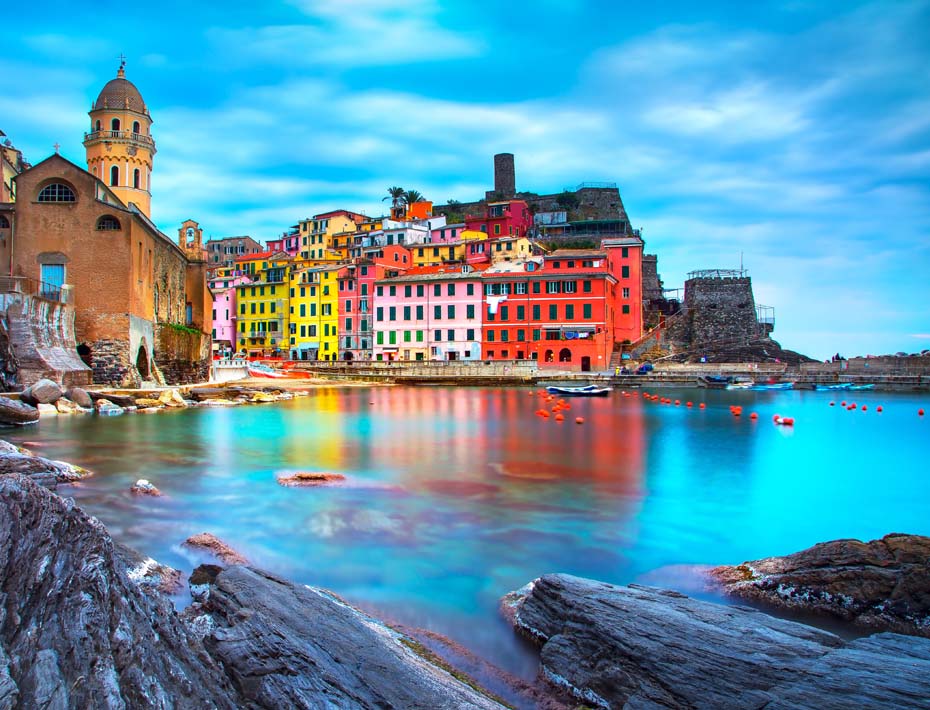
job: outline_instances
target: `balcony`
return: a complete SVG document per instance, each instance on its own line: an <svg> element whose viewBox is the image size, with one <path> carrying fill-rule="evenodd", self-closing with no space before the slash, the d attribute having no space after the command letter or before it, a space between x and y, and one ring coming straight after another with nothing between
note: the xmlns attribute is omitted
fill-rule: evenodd
<svg viewBox="0 0 930 710"><path fill-rule="evenodd" d="M34 296L45 300L62 303L67 303L70 301L72 285L58 285L23 277L2 276L0 280L0 293L15 293Z"/></svg>
<svg viewBox="0 0 930 710"><path fill-rule="evenodd" d="M89 142L98 140L111 141L124 141L132 143L137 143L149 147L154 147L154 141L151 136L141 134L130 131L101 130L88 133L85 133L85 137L84 141L85 145Z"/></svg>

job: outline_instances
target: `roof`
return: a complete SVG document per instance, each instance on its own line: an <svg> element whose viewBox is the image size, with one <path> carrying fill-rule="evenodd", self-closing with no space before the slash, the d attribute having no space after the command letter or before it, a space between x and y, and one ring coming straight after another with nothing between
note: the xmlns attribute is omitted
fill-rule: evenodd
<svg viewBox="0 0 930 710"><path fill-rule="evenodd" d="M545 259L586 258L606 258L607 254L603 250L597 249L559 249L545 255Z"/></svg>
<svg viewBox="0 0 930 710"><path fill-rule="evenodd" d="M126 79L124 70L121 66L115 79L110 80L101 91L94 104L93 110L108 108L129 109L147 115L148 111L140 93L134 84Z"/></svg>
<svg viewBox="0 0 930 710"><path fill-rule="evenodd" d="M404 282L437 281L456 279L474 279L479 278L488 265L482 264L468 265L470 272L462 272L462 263L408 268L404 274L386 279L378 279L393 283Z"/></svg>

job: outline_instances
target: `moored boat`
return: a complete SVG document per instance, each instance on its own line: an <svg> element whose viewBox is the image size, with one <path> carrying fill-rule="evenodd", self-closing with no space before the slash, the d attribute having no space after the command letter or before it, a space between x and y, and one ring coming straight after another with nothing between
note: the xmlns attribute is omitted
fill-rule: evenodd
<svg viewBox="0 0 930 710"><path fill-rule="evenodd" d="M565 396L607 396L613 389L609 387L599 387L595 385L589 385L581 387L557 386L548 386L546 389L549 394L557 394Z"/></svg>
<svg viewBox="0 0 930 710"><path fill-rule="evenodd" d="M827 384L814 384L813 389L817 391L837 391L848 390L852 388L854 384L847 382L843 383Z"/></svg>
<svg viewBox="0 0 930 710"><path fill-rule="evenodd" d="M262 363L252 362L247 365L248 376L262 378L287 378L287 374L274 369L269 366Z"/></svg>
<svg viewBox="0 0 930 710"><path fill-rule="evenodd" d="M697 383L699 387L714 389L726 389L728 385L733 384L735 381L732 376L717 375L706 375L697 377Z"/></svg>

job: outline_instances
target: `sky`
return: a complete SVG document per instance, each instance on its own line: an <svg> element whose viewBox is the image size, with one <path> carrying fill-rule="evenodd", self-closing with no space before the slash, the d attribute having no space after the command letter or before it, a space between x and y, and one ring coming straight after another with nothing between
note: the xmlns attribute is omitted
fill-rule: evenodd
<svg viewBox="0 0 930 710"><path fill-rule="evenodd" d="M340 207L379 216L389 185L418 190L436 202L478 200L493 184L493 154L515 153L517 189L549 194L586 181L617 182L633 226L641 229L648 253L656 253L665 288L681 288L690 270L747 267L758 303L775 307L775 339L816 359L930 349L930 0L730 2L523 1L293 0L286 2L160 2L134 7L103 0L76 10L73 3L48 0L37 5L16 2L4 10L4 48L0 55L0 127L33 164L50 155L56 142L65 158L86 165L82 141L91 104L126 55L126 76L140 89L154 120L153 220L171 236L186 218L196 219L210 238L246 234L261 241L277 237L302 218Z"/></svg>

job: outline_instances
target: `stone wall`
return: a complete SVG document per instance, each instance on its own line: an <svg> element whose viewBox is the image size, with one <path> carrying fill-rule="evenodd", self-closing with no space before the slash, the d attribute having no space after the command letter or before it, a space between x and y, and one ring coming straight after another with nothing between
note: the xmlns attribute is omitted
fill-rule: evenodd
<svg viewBox="0 0 930 710"><path fill-rule="evenodd" d="M156 329L155 360L167 383L172 384L190 384L209 381L210 376L211 355L210 348L211 336L198 331L194 332L168 324L159 324Z"/></svg>
<svg viewBox="0 0 930 710"><path fill-rule="evenodd" d="M93 383L123 387L135 387L139 385L141 380L132 364L130 357L130 344L128 340L118 339L102 339L83 344L90 348L90 353L87 357L93 370Z"/></svg>
<svg viewBox="0 0 930 710"><path fill-rule="evenodd" d="M743 343L760 339L768 335L758 322L750 277L726 277L722 278L696 278L686 281L684 306L689 324L690 345L696 347Z"/></svg>
<svg viewBox="0 0 930 710"><path fill-rule="evenodd" d="M45 377L68 386L91 384L92 372L77 355L74 333L75 310L72 306L20 293L0 293L0 326L5 336L3 372L6 383L27 386Z"/></svg>

